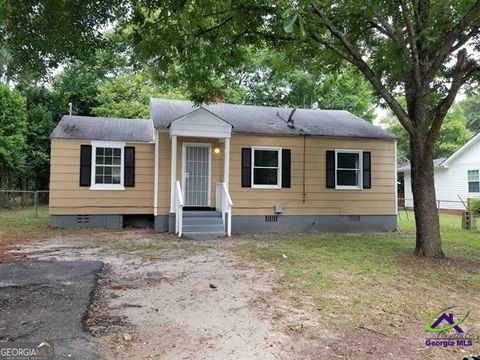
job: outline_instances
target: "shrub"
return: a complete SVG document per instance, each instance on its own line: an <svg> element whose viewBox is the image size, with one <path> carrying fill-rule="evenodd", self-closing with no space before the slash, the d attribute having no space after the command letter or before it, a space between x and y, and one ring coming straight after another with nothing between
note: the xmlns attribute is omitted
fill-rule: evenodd
<svg viewBox="0 0 480 360"><path fill-rule="evenodd" d="M480 216L480 198L475 198L477 199L472 199L470 202L470 209L473 215L478 216Z"/></svg>

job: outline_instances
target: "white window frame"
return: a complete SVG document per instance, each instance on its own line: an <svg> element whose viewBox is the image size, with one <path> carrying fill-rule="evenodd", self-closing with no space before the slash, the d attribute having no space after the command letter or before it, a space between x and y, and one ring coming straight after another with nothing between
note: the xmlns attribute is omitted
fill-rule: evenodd
<svg viewBox="0 0 480 360"><path fill-rule="evenodd" d="M343 149L336 149L335 152L335 189L342 190L363 190L363 150ZM348 169L338 168L338 153L353 153L359 155L359 165L358 172L359 170L358 182L358 186L352 186L338 185L337 180L338 182L338 170L348 170L352 171L354 169Z"/></svg>
<svg viewBox="0 0 480 360"><path fill-rule="evenodd" d="M91 141L92 149L91 174L91 183L90 190L125 190L124 183L124 148L126 144L125 142L111 141ZM121 148L121 161L120 180L120 184L95 184L96 159L96 148Z"/></svg>
<svg viewBox="0 0 480 360"><path fill-rule="evenodd" d="M480 192L470 192L470 182L475 182L473 181L469 181L468 173L471 171L477 171L479 176L479 180L476 181L480 183L480 174L480 169L468 169L467 172L467 193L472 194L479 194ZM479 183L479 188L480 186L480 184Z"/></svg>
<svg viewBox="0 0 480 360"><path fill-rule="evenodd" d="M282 148L276 147L260 147L256 146L251 148L251 164L252 168L251 173L251 188L266 189L282 189ZM254 172L255 168L278 169L277 174L277 185L254 184ZM278 167L273 167L255 166L255 151L259 150L274 151L278 151Z"/></svg>

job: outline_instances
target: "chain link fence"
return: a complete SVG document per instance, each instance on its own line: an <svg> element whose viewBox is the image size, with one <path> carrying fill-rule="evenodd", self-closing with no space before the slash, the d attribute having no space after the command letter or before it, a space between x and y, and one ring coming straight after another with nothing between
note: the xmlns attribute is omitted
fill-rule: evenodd
<svg viewBox="0 0 480 360"><path fill-rule="evenodd" d="M49 190L28 191L8 190L0 190L0 219L14 219L30 217L31 218L39 218L48 217L49 213L48 209L49 205Z"/></svg>

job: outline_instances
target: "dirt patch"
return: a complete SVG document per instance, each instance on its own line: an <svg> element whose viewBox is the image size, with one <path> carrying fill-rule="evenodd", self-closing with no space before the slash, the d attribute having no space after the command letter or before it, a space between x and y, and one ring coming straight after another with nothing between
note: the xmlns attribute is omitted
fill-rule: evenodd
<svg viewBox="0 0 480 360"><path fill-rule="evenodd" d="M222 240L203 242L180 240L168 235L155 235L147 231L126 231L122 232L96 234L94 239L90 236L62 236L22 246L10 253L25 256L32 259L65 260L77 259L102 261L107 265L101 277L85 324L110 350L109 357L117 359L140 359L151 358L174 359L254 359L305 358L307 347L311 348L323 338L336 338L329 332L325 331L312 338L305 336L306 330L320 325L318 317L296 308L286 299L276 298L277 278L275 272L262 272L247 265L232 253L231 248L235 244L234 240Z"/></svg>
<svg viewBox="0 0 480 360"><path fill-rule="evenodd" d="M479 347L451 349L426 349L424 345L423 314L418 315L421 303L411 298L432 294L432 285L415 282L414 270L419 271L435 285L444 284L435 275L429 275L429 265L408 264L407 259L398 256L376 263L367 257L371 252L347 244L336 238L322 245L297 238L281 242L275 237L238 237L213 241L191 241L141 230L89 233L76 233L54 237L16 247L8 255L33 260L99 260L106 264L84 325L109 349L108 357L114 359L398 359L461 359ZM458 279L450 264L445 263L443 274L459 287ZM450 302L460 303L460 299L447 287ZM401 282L395 269L400 266L407 271L401 273ZM379 240L374 237L368 244L375 247ZM437 303L429 303L427 308L437 308ZM475 324L477 314L471 313L471 319ZM303 252L298 253L300 244Z"/></svg>

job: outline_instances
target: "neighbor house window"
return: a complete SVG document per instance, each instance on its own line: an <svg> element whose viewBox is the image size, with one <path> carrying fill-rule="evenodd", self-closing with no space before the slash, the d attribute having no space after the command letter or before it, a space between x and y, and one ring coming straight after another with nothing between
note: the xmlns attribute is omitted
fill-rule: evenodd
<svg viewBox="0 0 480 360"><path fill-rule="evenodd" d="M362 180L361 174L362 174L362 151L344 150L336 150L336 160L335 164L336 176L336 189L360 189L362 186L361 182Z"/></svg>
<svg viewBox="0 0 480 360"><path fill-rule="evenodd" d="M252 150L252 188L281 188L281 166L282 162L281 157L282 152L280 148L264 148L254 147Z"/></svg>
<svg viewBox="0 0 480 360"><path fill-rule="evenodd" d="M93 155L92 164L92 189L107 190L112 190L123 189L123 169L124 143L110 142L92 142L92 151Z"/></svg>
<svg viewBox="0 0 480 360"><path fill-rule="evenodd" d="M480 192L480 171L478 170L469 170L468 173L468 192L472 193L476 193Z"/></svg>

